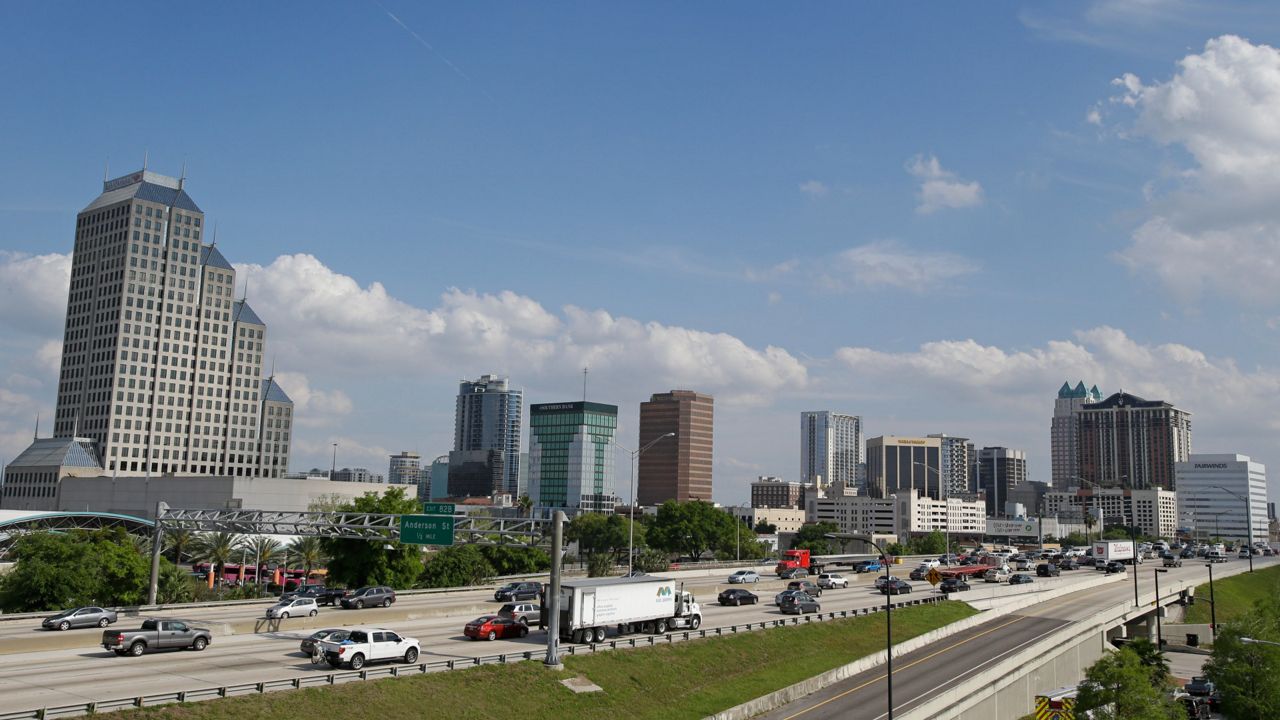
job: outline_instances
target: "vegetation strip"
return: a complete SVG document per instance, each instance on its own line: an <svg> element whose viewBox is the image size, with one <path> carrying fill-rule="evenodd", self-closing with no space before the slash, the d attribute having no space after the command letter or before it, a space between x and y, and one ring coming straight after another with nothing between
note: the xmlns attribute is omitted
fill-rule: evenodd
<svg viewBox="0 0 1280 720"><path fill-rule="evenodd" d="M381 717L464 718L520 717L526 720L569 717L588 718L701 718L877 652L884 647L884 615L879 613L864 617L804 625L623 652L606 652L565 658L565 672L556 674L535 662L482 666L468 670L243 697L199 703L132 710L113 715L123 720L136 716L171 720L215 720L250 717L259 720L279 720L339 713L358 706L363 714ZM955 601L893 610L894 641L900 642L977 614L970 606ZM580 675L604 689L600 693L573 694L559 680Z"/></svg>
<svg viewBox="0 0 1280 720"><path fill-rule="evenodd" d="M1280 595L1280 566L1273 566L1250 573L1245 573L1222 579L1215 579L1213 593L1216 606L1216 617L1218 624L1240 618L1252 612L1256 602L1266 597ZM1196 603L1187 608L1184 622L1188 624L1202 624L1211 622L1210 593L1208 582L1195 588Z"/></svg>

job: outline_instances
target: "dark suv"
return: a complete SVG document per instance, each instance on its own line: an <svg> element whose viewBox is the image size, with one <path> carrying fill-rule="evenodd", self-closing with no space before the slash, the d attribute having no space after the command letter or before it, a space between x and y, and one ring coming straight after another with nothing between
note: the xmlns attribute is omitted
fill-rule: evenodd
<svg viewBox="0 0 1280 720"><path fill-rule="evenodd" d="M359 609L376 606L389 607L396 599L394 590L386 586L367 586L361 588L341 599L341 607L349 609Z"/></svg>
<svg viewBox="0 0 1280 720"><path fill-rule="evenodd" d="M789 592L781 600L779 607L781 612L785 614L804 614L810 612L820 612L821 609L818 601L812 597L802 592Z"/></svg>
<svg viewBox="0 0 1280 720"><path fill-rule="evenodd" d="M535 600L539 598L541 587L540 583L536 582L519 582L517 583L510 583L499 588L494 595L494 600L500 602L512 602L522 600Z"/></svg>
<svg viewBox="0 0 1280 720"><path fill-rule="evenodd" d="M1055 577L1060 576L1060 571L1057 565L1050 563L1042 563L1037 566L1036 571L1037 576L1042 577Z"/></svg>
<svg viewBox="0 0 1280 720"><path fill-rule="evenodd" d="M787 584L787 589L803 591L812 597L819 597L822 593L822 589L811 582L806 580L793 580Z"/></svg>

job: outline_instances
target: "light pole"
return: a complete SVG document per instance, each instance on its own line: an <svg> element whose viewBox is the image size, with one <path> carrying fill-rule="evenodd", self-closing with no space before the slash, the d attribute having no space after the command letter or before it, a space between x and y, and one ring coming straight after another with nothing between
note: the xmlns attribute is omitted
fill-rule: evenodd
<svg viewBox="0 0 1280 720"><path fill-rule="evenodd" d="M950 565L950 522L949 485L947 485L944 497L944 508L946 543L946 550L947 564ZM919 461L913 461L913 465L918 465L925 468L928 471L933 471L938 481L939 489L942 490L943 486L939 469L933 467Z"/></svg>
<svg viewBox="0 0 1280 720"><path fill-rule="evenodd" d="M1153 568L1154 576L1156 607L1157 641L1158 650L1163 651L1164 645L1162 631L1161 617L1162 607L1160 603L1159 582L1159 578L1160 574L1169 572L1163 568Z"/></svg>
<svg viewBox="0 0 1280 720"><path fill-rule="evenodd" d="M1211 642L1216 642L1216 606L1214 592L1213 569L1212 563L1206 563L1209 573L1210 602L1211 610L1211 622L1210 626L1211 632Z"/></svg>
<svg viewBox="0 0 1280 720"><path fill-rule="evenodd" d="M893 720L894 706L892 692L892 672L893 668L892 659L891 611L892 606L890 601L891 597L887 587L883 591L885 595L886 639L886 665L887 671L886 675L887 691L887 720ZM888 555L882 546L874 541L870 536L856 536L852 539L861 540L876 547L882 559L887 559ZM889 565L884 564L885 574L889 577L889 583L893 582Z"/></svg>
<svg viewBox="0 0 1280 720"><path fill-rule="evenodd" d="M333 451L333 456L331 468L331 473L329 477L330 482L334 480L334 476L336 473L336 454L338 446L337 442L332 443Z"/></svg>
<svg viewBox="0 0 1280 720"><path fill-rule="evenodd" d="M1089 484L1092 488L1090 495L1092 502L1094 514L1098 516L1099 523L1098 540L1101 541L1103 529L1102 517L1098 510L1098 496L1097 492L1100 488L1098 484L1094 481L1088 480L1078 476L1073 476L1073 480ZM1086 524L1086 540L1088 531Z"/></svg>
<svg viewBox="0 0 1280 720"><path fill-rule="evenodd" d="M1247 530L1247 546L1249 565L1249 572L1253 573L1253 528L1251 512L1251 501L1250 497L1247 493L1243 498L1236 493L1221 486L1211 486L1212 488L1220 490L1236 498L1245 502Z"/></svg>
<svg viewBox="0 0 1280 720"><path fill-rule="evenodd" d="M1280 643L1252 638L1246 637L1240 637L1240 641L1245 644L1253 644L1275 646L1280 647Z"/></svg>
<svg viewBox="0 0 1280 720"><path fill-rule="evenodd" d="M1139 563L1139 558L1136 541L1136 527L1128 522L1130 517L1126 515L1115 516L1128 526L1131 539L1134 588L1135 607L1140 607L1139 597L1138 576L1137 566Z"/></svg>
<svg viewBox="0 0 1280 720"><path fill-rule="evenodd" d="M634 528L635 518L634 513L636 505L635 490L635 484L636 466L639 456L662 440L669 437L675 437L675 433L671 432L660 436L645 445L634 451L627 450L624 446L612 441L615 446L631 455L630 492L629 522L628 527L629 531L628 560L628 577L634 572L633 566L634 562Z"/></svg>

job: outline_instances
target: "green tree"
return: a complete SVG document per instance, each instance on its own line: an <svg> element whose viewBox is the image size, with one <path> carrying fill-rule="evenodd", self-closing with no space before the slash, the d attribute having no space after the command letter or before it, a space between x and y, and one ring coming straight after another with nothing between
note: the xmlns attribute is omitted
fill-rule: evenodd
<svg viewBox="0 0 1280 720"><path fill-rule="evenodd" d="M792 549L808 549L813 555L827 555L833 553L831 541L825 537L825 535L838 532L838 528L835 524L827 522L808 523L801 526L792 544Z"/></svg>
<svg viewBox="0 0 1280 720"><path fill-rule="evenodd" d="M1280 717L1280 683L1274 681L1280 671L1280 648L1266 645L1242 643L1241 637L1280 642L1280 600L1274 595L1256 603L1254 611L1235 620L1218 626L1212 654L1204 669L1205 673L1215 684L1222 695L1224 713L1227 717L1248 720Z"/></svg>
<svg viewBox="0 0 1280 720"><path fill-rule="evenodd" d="M531 498L527 495L521 495L515 504L520 509L521 513L524 517L529 517L534 504Z"/></svg>
<svg viewBox="0 0 1280 720"><path fill-rule="evenodd" d="M225 574L225 565L233 561L242 550L243 536L228 532L211 532L198 535L192 545L192 556L197 561L209 563L216 578L222 578Z"/></svg>
<svg viewBox="0 0 1280 720"><path fill-rule="evenodd" d="M1128 646L1106 655L1093 664L1086 672L1086 679L1079 687L1076 712L1090 711L1092 720L1173 720L1185 717L1185 711L1170 697L1167 678L1158 683L1152 683L1152 669L1144 664L1138 653Z"/></svg>
<svg viewBox="0 0 1280 720"><path fill-rule="evenodd" d="M645 573L651 573L664 572L670 568L670 558L669 554L663 551L651 548L638 552L633 562L634 569L638 570Z"/></svg>
<svg viewBox="0 0 1280 720"><path fill-rule="evenodd" d="M616 567L613 556L601 553L591 555L588 560L587 567L588 577L604 577L612 575Z"/></svg>
<svg viewBox="0 0 1280 720"><path fill-rule="evenodd" d="M501 576L527 574L545 572L550 568L550 557L542 548L516 547L501 545L486 545L480 547L481 553L493 569L495 575Z"/></svg>
<svg viewBox="0 0 1280 720"><path fill-rule="evenodd" d="M700 500L681 502L670 500L661 505L653 522L646 535L649 544L657 548L695 558L712 549L734 549L735 545L736 520L728 513Z"/></svg>
<svg viewBox="0 0 1280 720"><path fill-rule="evenodd" d="M478 546L469 544L446 547L431 555L426 561L420 584L424 587L433 588L460 587L483 584L496 575L494 569Z"/></svg>
<svg viewBox="0 0 1280 720"><path fill-rule="evenodd" d="M164 533L164 542L165 552L170 553L172 561L176 564L182 564L183 558L190 555L196 536L191 530L174 530Z"/></svg>
<svg viewBox="0 0 1280 720"><path fill-rule="evenodd" d="M777 532L777 528L775 524L769 523L761 519L754 528L754 532L758 534L774 534Z"/></svg>
<svg viewBox="0 0 1280 720"><path fill-rule="evenodd" d="M290 556L295 559L296 564L302 566L308 580L312 571L317 568L323 566L327 559L320 538L313 536L297 537L290 545L288 552Z"/></svg>
<svg viewBox="0 0 1280 720"><path fill-rule="evenodd" d="M928 555L941 555L947 551L947 539L945 534L937 529L924 536L913 539L913 554Z"/></svg>
<svg viewBox="0 0 1280 720"><path fill-rule="evenodd" d="M284 548L283 544L273 537L264 535L247 536L243 542L243 547L247 552L248 559L255 563L256 571L255 578L258 584L264 584L266 576L264 568L273 562L279 561L282 557Z"/></svg>
<svg viewBox="0 0 1280 720"><path fill-rule="evenodd" d="M62 533L33 533L19 537L9 553L15 567L0 580L0 607L9 612L49 610L84 604L114 605L138 605L145 599L149 578L149 559L136 551L127 533L121 529L91 531L77 531Z"/></svg>
<svg viewBox="0 0 1280 720"><path fill-rule="evenodd" d="M161 604L170 604L192 602L196 597L196 583L187 572L171 562L166 558L162 558L157 587L157 602Z"/></svg>
<svg viewBox="0 0 1280 720"><path fill-rule="evenodd" d="M328 563L329 577L338 583L353 587L376 584L402 588L413 587L423 572L423 554L420 546L403 544L397 541L341 539L324 538L322 542L323 549L330 559ZM406 496L402 488L392 488L382 495L371 492L335 509L341 511L382 514L418 514L422 509L416 498Z"/></svg>
<svg viewBox="0 0 1280 720"><path fill-rule="evenodd" d="M615 514L607 515L600 513L583 513L572 519L566 527L565 534L566 538L579 544L580 551L589 557L599 553L625 556L629 543L629 526L631 522L628 518ZM643 526L637 524L634 533L634 541L636 548L644 545L645 533Z"/></svg>
<svg viewBox="0 0 1280 720"><path fill-rule="evenodd" d="M1151 674L1151 681L1155 684L1163 685L1169 683L1169 664L1162 651L1145 636L1139 636L1127 645L1138 657L1143 666L1148 668Z"/></svg>

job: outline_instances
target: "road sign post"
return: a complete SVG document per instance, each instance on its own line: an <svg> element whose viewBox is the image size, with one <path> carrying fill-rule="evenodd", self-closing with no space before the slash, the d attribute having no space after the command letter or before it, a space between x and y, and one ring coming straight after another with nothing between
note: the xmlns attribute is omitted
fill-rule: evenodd
<svg viewBox="0 0 1280 720"><path fill-rule="evenodd" d="M400 542L408 544L450 546L454 544L454 520L453 516L433 515L405 515L400 518Z"/></svg>
<svg viewBox="0 0 1280 720"><path fill-rule="evenodd" d="M931 585L936 587L942 580L941 574L937 568L931 568L925 578Z"/></svg>

